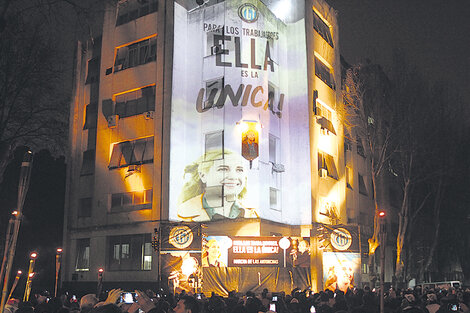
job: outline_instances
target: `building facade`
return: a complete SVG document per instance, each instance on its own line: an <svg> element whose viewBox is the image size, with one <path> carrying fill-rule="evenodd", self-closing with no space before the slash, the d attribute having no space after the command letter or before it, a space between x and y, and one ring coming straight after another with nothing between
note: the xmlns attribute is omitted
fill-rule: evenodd
<svg viewBox="0 0 470 313"><path fill-rule="evenodd" d="M322 0L250 1L235 0L219 1L126 0L106 7L103 15L101 37L78 44L74 93L70 116L70 145L64 242L65 251L62 278L64 285L85 289L96 284L98 269L104 268L103 281L123 288L152 287L162 274L162 261L151 245L156 231L166 222L204 224L204 236L300 237L309 238L310 252L308 283L317 289L323 288L328 274L326 253L316 233L317 225L373 225L373 201L371 196L368 163L361 155L361 149L345 139L343 127L337 108L342 105L340 61L337 16L334 10ZM347 261L354 263L356 285L369 280L359 251Z"/></svg>

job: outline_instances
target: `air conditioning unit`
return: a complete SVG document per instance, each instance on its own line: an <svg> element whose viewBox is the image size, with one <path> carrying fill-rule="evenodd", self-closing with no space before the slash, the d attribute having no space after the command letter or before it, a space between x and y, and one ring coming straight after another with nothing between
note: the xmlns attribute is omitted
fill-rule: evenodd
<svg viewBox="0 0 470 313"><path fill-rule="evenodd" d="M119 119L119 115L111 115L107 117L108 127L109 128L115 128L117 125Z"/></svg>
<svg viewBox="0 0 470 313"><path fill-rule="evenodd" d="M220 45L215 45L211 47L211 55L223 54L222 53L222 46Z"/></svg>
<svg viewBox="0 0 470 313"><path fill-rule="evenodd" d="M323 168L319 169L319 176L322 178L326 178L327 176L327 170Z"/></svg>
<svg viewBox="0 0 470 313"><path fill-rule="evenodd" d="M285 172L285 168L283 164L276 163L270 162L272 165L272 173L277 172L275 173L280 173Z"/></svg>
<svg viewBox="0 0 470 313"><path fill-rule="evenodd" d="M147 119L153 119L154 117L154 111L147 111L143 113L146 120Z"/></svg>

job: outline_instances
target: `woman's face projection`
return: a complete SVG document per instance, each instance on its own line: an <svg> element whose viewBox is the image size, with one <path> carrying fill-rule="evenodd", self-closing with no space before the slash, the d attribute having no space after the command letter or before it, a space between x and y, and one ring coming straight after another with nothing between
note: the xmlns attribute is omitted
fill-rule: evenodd
<svg viewBox="0 0 470 313"><path fill-rule="evenodd" d="M245 186L246 174L241 158L235 155L225 155L224 159L213 161L213 165L209 169L207 173L200 172L201 181L206 184L206 188L210 190L210 187L223 186L224 192L224 196L233 198L238 196Z"/></svg>

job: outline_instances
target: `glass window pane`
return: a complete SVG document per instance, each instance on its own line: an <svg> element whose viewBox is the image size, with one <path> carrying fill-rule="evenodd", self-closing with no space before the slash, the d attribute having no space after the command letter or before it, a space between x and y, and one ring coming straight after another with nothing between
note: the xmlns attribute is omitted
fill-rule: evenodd
<svg viewBox="0 0 470 313"><path fill-rule="evenodd" d="M131 142L127 141L119 144L121 148L122 156L120 160L119 165L121 167L129 165L131 161L133 154L133 145Z"/></svg>
<svg viewBox="0 0 470 313"><path fill-rule="evenodd" d="M119 161L121 157L121 149L120 144L114 144L113 146L113 150L111 155L110 162L108 167L111 169L112 168L117 168L119 165Z"/></svg>
<svg viewBox="0 0 470 313"><path fill-rule="evenodd" d="M134 204L136 205L143 204L144 202L144 191L135 191L134 194Z"/></svg>
<svg viewBox="0 0 470 313"><path fill-rule="evenodd" d="M143 138L145 139L140 139L135 141L134 148L134 152L132 155L131 164L139 164L143 161L143 157L147 141L148 141L147 138Z"/></svg>
<svg viewBox="0 0 470 313"><path fill-rule="evenodd" d="M90 239L80 239L78 240L77 241L77 253L75 269L77 271L88 271L89 269L90 244Z"/></svg>
<svg viewBox="0 0 470 313"><path fill-rule="evenodd" d="M113 259L117 261L121 260L120 259L120 246L119 244L115 244L113 250Z"/></svg>
<svg viewBox="0 0 470 313"><path fill-rule="evenodd" d="M151 203L152 199L153 189L149 189L145 191L145 203Z"/></svg>
<svg viewBox="0 0 470 313"><path fill-rule="evenodd" d="M218 131L211 133L205 134L205 153L206 153L210 151L220 151L221 155L222 154L223 148L223 131ZM224 156L220 157L223 158L223 157Z"/></svg>
<svg viewBox="0 0 470 313"><path fill-rule="evenodd" d="M124 244L122 244L121 247L121 259L125 259L130 258L130 244L128 243Z"/></svg>
<svg viewBox="0 0 470 313"><path fill-rule="evenodd" d="M128 205L132 205L132 203L133 193L131 192L126 192L128 193L124 193L120 194L122 195L122 204L123 206Z"/></svg>
<svg viewBox="0 0 470 313"><path fill-rule="evenodd" d="M142 162L147 163L153 161L154 149L154 137L148 137L150 138L146 138L146 144L144 154L142 160Z"/></svg>
<svg viewBox="0 0 470 313"><path fill-rule="evenodd" d="M327 167L328 175L329 176L336 179L338 178L337 170L335 164L333 156L326 154L324 154Z"/></svg>
<svg viewBox="0 0 470 313"><path fill-rule="evenodd" d="M269 161L273 163L277 163L277 159L276 155L277 147L276 148L277 142L276 137L270 134L269 137Z"/></svg>
<svg viewBox="0 0 470 313"><path fill-rule="evenodd" d="M122 198L122 194L118 193L114 194L112 194L111 199L111 208L118 207L120 207L122 204L121 200Z"/></svg>
<svg viewBox="0 0 470 313"><path fill-rule="evenodd" d="M323 82L329 86L330 88L335 89L335 83L330 68L321 61L316 57L315 58L315 75L320 78Z"/></svg>

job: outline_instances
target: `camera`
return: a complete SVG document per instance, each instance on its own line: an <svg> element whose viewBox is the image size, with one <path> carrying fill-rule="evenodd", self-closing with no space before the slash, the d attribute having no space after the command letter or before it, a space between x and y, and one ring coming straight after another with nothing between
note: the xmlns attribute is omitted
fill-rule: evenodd
<svg viewBox="0 0 470 313"><path fill-rule="evenodd" d="M137 296L135 292L122 292L120 298L120 302L128 303L132 303L137 302Z"/></svg>
<svg viewBox="0 0 470 313"><path fill-rule="evenodd" d="M277 296L273 296L272 299L273 302L277 301Z"/></svg>

